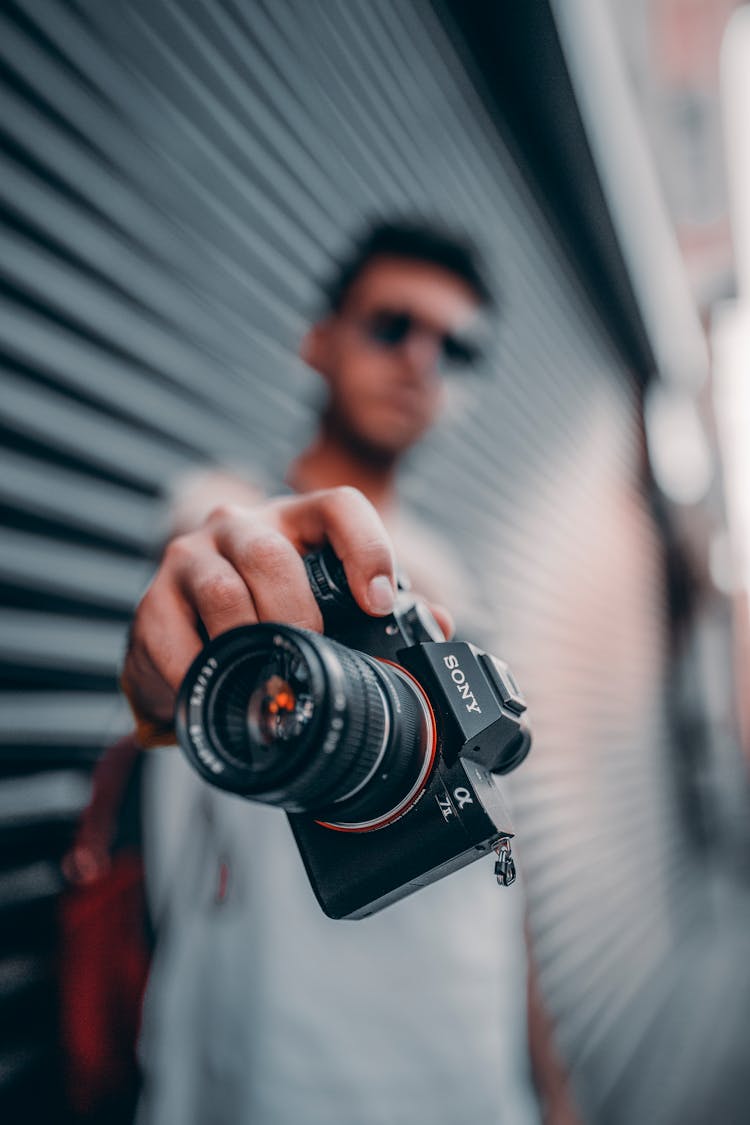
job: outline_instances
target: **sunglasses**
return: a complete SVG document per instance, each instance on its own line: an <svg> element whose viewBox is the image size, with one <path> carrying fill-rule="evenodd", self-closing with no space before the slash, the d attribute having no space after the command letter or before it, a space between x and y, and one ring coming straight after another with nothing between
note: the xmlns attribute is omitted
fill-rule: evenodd
<svg viewBox="0 0 750 1125"><path fill-rule="evenodd" d="M427 335L439 344L440 366L466 369L477 365L483 357L481 349L473 342L448 333L442 333L427 322L410 313L391 310L379 310L366 317L361 323L360 327L369 341L385 349L395 350L404 344L412 335Z"/></svg>

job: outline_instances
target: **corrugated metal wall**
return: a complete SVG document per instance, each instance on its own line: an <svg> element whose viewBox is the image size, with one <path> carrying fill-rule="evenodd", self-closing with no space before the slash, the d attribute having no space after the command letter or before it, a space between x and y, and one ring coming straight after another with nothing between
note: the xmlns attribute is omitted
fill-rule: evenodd
<svg viewBox="0 0 750 1125"><path fill-rule="evenodd" d="M659 541L638 484L641 444L637 395L455 53L445 28L427 1L376 0L126 0L11 0L0 14L2 74L0 420L5 439L0 476L3 710L0 828L2 834L0 1000L10 1015L34 995L44 1016L57 855L86 792L87 769L102 745L128 723L114 683L128 616L148 578L161 532L162 497L174 474L203 461L283 465L311 426L314 378L293 356L316 298L316 283L347 235L369 216L419 212L465 227L482 244L502 294L502 315L491 377L473 385L477 396L431 437L406 481L410 501L467 548L467 562L489 597L498 647L514 664L530 698L537 747L514 787L541 982L591 1120L668 1120L675 1099L650 1078L647 1115L634 1116L633 1069L676 984L663 969L701 907L674 802L663 690L667 625ZM30 1021L16 1021L0 1042L0 1089L17 1090L34 1078L50 1047Z"/></svg>

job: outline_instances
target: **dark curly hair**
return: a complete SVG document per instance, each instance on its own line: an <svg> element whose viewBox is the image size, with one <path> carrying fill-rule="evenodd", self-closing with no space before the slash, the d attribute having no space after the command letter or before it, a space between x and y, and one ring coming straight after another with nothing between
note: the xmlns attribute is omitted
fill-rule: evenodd
<svg viewBox="0 0 750 1125"><path fill-rule="evenodd" d="M321 287L325 299L327 312L334 313L341 309L353 284L370 262L379 257L395 257L432 264L442 268L465 281L483 306L494 306L494 296L486 279L483 264L476 249L468 240L438 225L406 221L402 222L379 222L373 225L355 242L348 255L339 262L336 271Z"/></svg>

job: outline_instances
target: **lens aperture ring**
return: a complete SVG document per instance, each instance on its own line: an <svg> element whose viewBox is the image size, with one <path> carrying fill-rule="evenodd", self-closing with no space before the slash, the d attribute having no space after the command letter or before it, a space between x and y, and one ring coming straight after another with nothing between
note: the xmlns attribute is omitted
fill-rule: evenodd
<svg viewBox="0 0 750 1125"><path fill-rule="evenodd" d="M388 738L382 768L376 781L366 786L363 793L344 803L343 808L336 806L318 821L325 827L353 833L374 831L403 816L419 798L433 766L437 748L437 728L431 705L421 686L407 670L389 661L379 661L377 666L391 701L393 720L392 736Z"/></svg>
<svg viewBox="0 0 750 1125"><path fill-rule="evenodd" d="M376 674L365 656L336 642L325 639L326 663L330 665L332 656L337 666L335 678L331 675L329 682L334 693L340 692L344 699L331 699L332 706L343 703L340 713L329 718L329 734L323 745L322 766L313 788L306 793L306 805L311 808L321 807L356 792L372 774L383 755L391 723L388 705Z"/></svg>

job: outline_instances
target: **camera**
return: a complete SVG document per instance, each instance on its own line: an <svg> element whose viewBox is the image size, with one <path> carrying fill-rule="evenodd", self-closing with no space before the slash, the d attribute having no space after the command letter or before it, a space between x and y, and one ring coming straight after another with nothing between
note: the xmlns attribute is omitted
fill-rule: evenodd
<svg viewBox="0 0 750 1125"><path fill-rule="evenodd" d="M176 727L180 745L196 770L210 783L240 796L285 808L311 884L323 911L331 918L363 918L496 849L498 881L510 883L514 874L508 841L513 835L496 776L516 768L529 751L531 739L522 715L527 706L506 664L465 641L446 641L427 607L401 584L392 614L373 618L360 609L349 592L342 564L329 546L304 557L308 577L324 619L324 635L282 624L266 623L236 628L210 641L188 671L177 698Z"/></svg>

